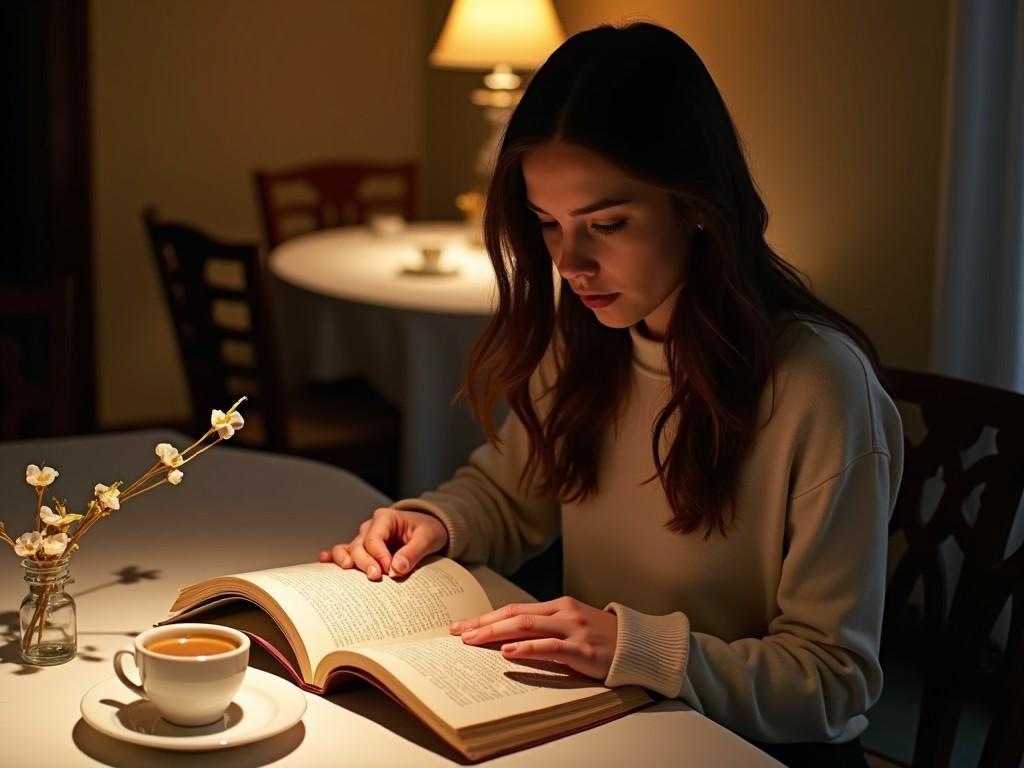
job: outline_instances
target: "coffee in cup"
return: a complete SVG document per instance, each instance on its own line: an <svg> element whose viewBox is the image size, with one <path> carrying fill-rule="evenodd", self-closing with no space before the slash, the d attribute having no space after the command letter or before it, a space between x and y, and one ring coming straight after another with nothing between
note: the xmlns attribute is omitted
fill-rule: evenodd
<svg viewBox="0 0 1024 768"><path fill-rule="evenodd" d="M146 648L154 653L175 656L183 656L190 657L214 655L231 651L238 648L238 644L227 639L211 635L205 635L198 634L159 639L147 645Z"/></svg>
<svg viewBox="0 0 1024 768"><path fill-rule="evenodd" d="M190 623L167 625L146 630L137 636L132 647L118 650L113 661L116 674L124 685L151 701L164 719L177 725L194 726L210 724L222 716L241 686L248 664L250 641L246 635L232 628L209 624ZM141 682L135 682L124 669L123 658L133 656Z"/></svg>

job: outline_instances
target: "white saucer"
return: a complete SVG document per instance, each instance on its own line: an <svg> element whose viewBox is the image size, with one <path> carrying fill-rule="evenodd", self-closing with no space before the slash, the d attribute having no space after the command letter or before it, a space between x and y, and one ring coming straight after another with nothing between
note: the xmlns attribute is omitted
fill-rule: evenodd
<svg viewBox="0 0 1024 768"><path fill-rule="evenodd" d="M400 274L410 276L453 276L459 273L458 267L454 266L448 266L426 267L422 265L407 265L401 269Z"/></svg>
<svg viewBox="0 0 1024 768"><path fill-rule="evenodd" d="M127 742L161 749L191 751L226 749L264 739L285 731L300 720L306 709L306 700L302 691L293 684L272 674L250 667L247 671L241 688L221 720L207 726L189 727L173 725L162 719L148 700L139 698L116 678L111 678L91 688L81 700L81 715L88 724L103 734Z"/></svg>

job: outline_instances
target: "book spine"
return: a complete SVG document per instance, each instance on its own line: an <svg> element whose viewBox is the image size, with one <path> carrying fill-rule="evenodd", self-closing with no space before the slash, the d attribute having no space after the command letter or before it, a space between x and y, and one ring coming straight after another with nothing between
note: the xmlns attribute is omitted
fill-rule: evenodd
<svg viewBox="0 0 1024 768"><path fill-rule="evenodd" d="M321 695L325 692L325 689L303 680L298 671L292 666L284 655L273 645L258 635L245 630L241 630L250 638L250 641L256 644L268 653L287 673L294 683L304 690Z"/></svg>

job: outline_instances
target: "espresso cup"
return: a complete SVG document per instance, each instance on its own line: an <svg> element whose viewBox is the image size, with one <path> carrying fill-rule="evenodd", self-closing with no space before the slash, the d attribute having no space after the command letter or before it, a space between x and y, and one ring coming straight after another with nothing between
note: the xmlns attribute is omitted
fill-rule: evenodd
<svg viewBox="0 0 1024 768"><path fill-rule="evenodd" d="M443 250L439 247L421 247L422 268L421 269L426 272L437 272L440 268L440 262Z"/></svg>
<svg viewBox="0 0 1024 768"><path fill-rule="evenodd" d="M369 224L371 229L375 234L383 236L391 236L396 235L404 229L405 225L405 220L401 214L386 214L382 213L374 215L369 218Z"/></svg>
<svg viewBox="0 0 1024 768"><path fill-rule="evenodd" d="M213 723L223 715L241 686L248 664L250 645L249 637L237 630L217 625L198 623L181 623L152 628L138 634L132 647L117 650L113 659L114 669L121 682L144 698L148 698L166 721L180 726L197 726ZM123 660L129 656L133 657L140 681L136 683L125 670Z"/></svg>

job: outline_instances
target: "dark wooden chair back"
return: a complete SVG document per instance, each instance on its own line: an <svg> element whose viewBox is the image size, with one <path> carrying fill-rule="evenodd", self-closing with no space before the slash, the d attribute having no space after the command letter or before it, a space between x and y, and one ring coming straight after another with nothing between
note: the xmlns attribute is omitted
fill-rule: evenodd
<svg viewBox="0 0 1024 768"><path fill-rule="evenodd" d="M72 293L70 280L61 280L51 285L40 287L0 286L0 440L5 440L66 434L70 431L72 420L71 394L74 383L67 372L72 365L71 333Z"/></svg>
<svg viewBox="0 0 1024 768"><path fill-rule="evenodd" d="M143 218L162 281L186 372L192 405L194 427L200 434L208 428L211 408L225 409L244 394L249 398L245 411L247 420L259 418L267 448L288 452L287 408L278 365L272 318L259 249L254 243L229 244L214 239L187 225L160 221L154 209L146 209Z"/></svg>
<svg viewBox="0 0 1024 768"><path fill-rule="evenodd" d="M981 766L1018 766L1024 749L1024 545L1007 549L1024 488L1024 395L931 374L890 369L885 374L896 402L917 407L922 438L912 440L914 413L907 411L906 455L902 483L890 529L890 543L897 558L888 584L883 631L883 661L900 645L922 664L924 683L913 756L913 766L949 765L965 696L985 695L993 713L980 762ZM1012 607L1007 645L1001 654L989 640L993 627L1009 600ZM962 561L958 578L950 591L942 548L956 550ZM911 610L916 584L921 584L922 606Z"/></svg>
<svg viewBox="0 0 1024 768"><path fill-rule="evenodd" d="M269 247L274 247L289 237L334 226L365 224L373 213L399 213L409 220L415 218L417 171L415 163L361 163L328 163L314 164L279 172L255 171L255 180L265 237Z"/></svg>

